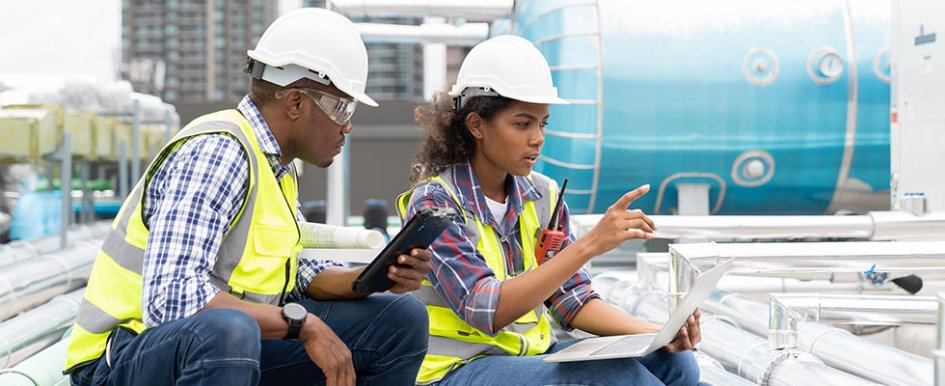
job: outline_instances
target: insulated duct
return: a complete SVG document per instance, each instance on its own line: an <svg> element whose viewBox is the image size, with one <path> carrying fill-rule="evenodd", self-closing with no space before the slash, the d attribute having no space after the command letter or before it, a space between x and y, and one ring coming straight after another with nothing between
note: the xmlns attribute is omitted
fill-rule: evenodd
<svg viewBox="0 0 945 386"><path fill-rule="evenodd" d="M932 381L932 363L929 359L855 336L844 330L816 323L798 323L800 349L816 356L832 367L878 382L902 385L929 385ZM703 309L708 312L735 320L740 327L760 337L767 337L769 333L768 320L768 306L737 294L727 294L716 291L703 305Z"/></svg>
<svg viewBox="0 0 945 386"><path fill-rule="evenodd" d="M102 239L91 241L78 241L72 247L52 252L0 269L0 320L5 320L22 311L43 303L55 296L84 286L90 274L95 257L99 251Z"/></svg>
<svg viewBox="0 0 945 386"><path fill-rule="evenodd" d="M927 385L931 383L932 364L929 359L855 336L844 330L816 323L799 323L799 337L800 349L815 356L831 367L878 382L902 385ZM613 272L596 276L593 281L595 290L606 300L640 317L659 321L666 319L668 312L668 294L638 288L633 286L635 276L634 272ZM716 316L703 317L703 338L707 339L706 321L712 318L722 318L731 325L736 325L756 336L751 341L767 349L767 341L761 337L768 337L768 306L741 295L716 291L701 305L704 311ZM744 356L745 350L726 354L730 358L728 363L717 355L708 354L724 364L731 372L738 372L738 362L733 358ZM716 346L716 352L727 352L726 334ZM719 326L719 333L728 334L734 327ZM733 347L743 347L745 343L732 342ZM699 347L704 351L708 350L704 343ZM734 362L736 370L729 366ZM858 355L849 355L852 351ZM811 384L823 384L818 381Z"/></svg>
<svg viewBox="0 0 945 386"><path fill-rule="evenodd" d="M769 346L773 349L796 348L798 344L798 324L804 321L827 322L852 322L858 324L887 325L900 325L906 323L934 323L938 304L935 297L908 296L836 295L832 294L769 294Z"/></svg>
<svg viewBox="0 0 945 386"><path fill-rule="evenodd" d="M702 320L702 330L703 342L699 345L699 349L722 364L727 371L738 375L752 382L764 385L790 385L807 386L811 384L836 385L862 385L871 383L863 379L826 366L814 357L796 350L787 351L767 349L765 340L741 329L717 316L705 315ZM668 316L668 298L667 294L626 285L629 280L619 280L620 277L632 276L632 272L600 275L594 279L594 287L604 299L634 315L658 322L664 322ZM702 380L707 381L719 372L701 363L699 367L710 375ZM730 384L723 381L716 381L720 384Z"/></svg>
<svg viewBox="0 0 945 386"><path fill-rule="evenodd" d="M0 269L11 264L35 257L50 252L60 249L60 236L58 234L33 240L19 240L4 244L0 244ZM79 225L71 227L68 233L68 238L71 246L77 241L95 238L102 238L106 235L110 228L111 221L102 221L87 225Z"/></svg>
<svg viewBox="0 0 945 386"><path fill-rule="evenodd" d="M798 386L821 385L863 385L876 384L827 366L811 355L791 350L769 350L764 339L740 329L729 322L717 317L708 316L702 319L702 329L703 341L699 346L702 351L720 361L726 369L760 385L784 386L793 385Z"/></svg>
<svg viewBox="0 0 945 386"><path fill-rule="evenodd" d="M32 310L0 324L0 368L7 368L17 364L37 352L59 341L65 331L73 322L77 314L84 291L84 287L64 295L57 296L48 302ZM5 385L8 383L0 382Z"/></svg>

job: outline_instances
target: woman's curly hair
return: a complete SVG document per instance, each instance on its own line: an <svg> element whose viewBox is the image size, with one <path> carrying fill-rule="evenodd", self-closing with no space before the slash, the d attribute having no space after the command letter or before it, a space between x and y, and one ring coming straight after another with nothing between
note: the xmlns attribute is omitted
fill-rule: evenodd
<svg viewBox="0 0 945 386"><path fill-rule="evenodd" d="M411 167L410 182L415 185L424 179L438 175L454 164L465 161L472 155L475 148L475 141L465 125L465 118L471 113L476 113L485 120L490 120L499 112L510 106L515 100L499 96L479 96L468 99L458 113L454 108L453 98L442 91L436 94L433 101L429 104L418 106L415 110L415 118L423 132L419 148Z"/></svg>

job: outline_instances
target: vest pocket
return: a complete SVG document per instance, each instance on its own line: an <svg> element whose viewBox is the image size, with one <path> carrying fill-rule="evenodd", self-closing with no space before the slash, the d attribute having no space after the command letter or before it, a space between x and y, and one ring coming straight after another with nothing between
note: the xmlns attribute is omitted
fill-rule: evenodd
<svg viewBox="0 0 945 386"><path fill-rule="evenodd" d="M253 231L253 246L256 253L261 256L287 258L290 256L294 246L290 239L294 238L295 230L291 228L256 225Z"/></svg>
<svg viewBox="0 0 945 386"><path fill-rule="evenodd" d="M269 295L280 295L285 287L289 291L294 287L293 283L286 283L287 261L292 257L295 245L294 244L295 230L287 227L275 227L256 224L251 231L251 240L252 246L247 248L238 265L233 272L228 283L233 289L241 292L246 291L254 293Z"/></svg>

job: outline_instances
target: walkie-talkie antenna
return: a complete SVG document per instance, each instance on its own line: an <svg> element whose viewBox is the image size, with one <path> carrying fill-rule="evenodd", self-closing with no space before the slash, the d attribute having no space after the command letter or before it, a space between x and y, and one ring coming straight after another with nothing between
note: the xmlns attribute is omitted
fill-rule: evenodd
<svg viewBox="0 0 945 386"><path fill-rule="evenodd" d="M548 225L547 229L552 230L558 230L558 214L560 210L561 206L563 202L563 198L566 188L568 181L566 177L563 182L562 186L558 195L557 201L554 207L553 212Z"/></svg>

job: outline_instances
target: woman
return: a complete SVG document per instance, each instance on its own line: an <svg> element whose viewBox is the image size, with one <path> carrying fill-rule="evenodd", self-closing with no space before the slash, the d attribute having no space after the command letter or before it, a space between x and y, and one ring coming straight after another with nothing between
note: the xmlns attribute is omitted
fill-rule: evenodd
<svg viewBox="0 0 945 386"><path fill-rule="evenodd" d="M518 37L500 36L477 45L466 58L448 98L442 94L430 105L417 108L417 118L425 133L410 179L416 186L397 200L406 220L423 207L449 207L461 214L433 245L433 267L421 289L412 293L426 304L430 317L430 345L418 378L418 384L461 385L631 384L635 385L696 384L700 374L690 351L700 339L698 310L667 347L645 357L568 363L544 363L542 358L574 342L556 343L551 328L551 318L565 328L577 328L600 336L657 332L660 326L629 315L605 303L592 291L588 274L581 269L592 257L613 249L628 239L650 239L656 226L641 210L626 210L630 202L648 192L648 184L629 192L615 202L591 232L576 240L569 230L566 204L558 215L567 237L560 252L542 262L534 256L536 232L548 224L558 191L555 182L532 170L542 147L549 103L568 103L557 96L547 63L532 43Z"/></svg>

